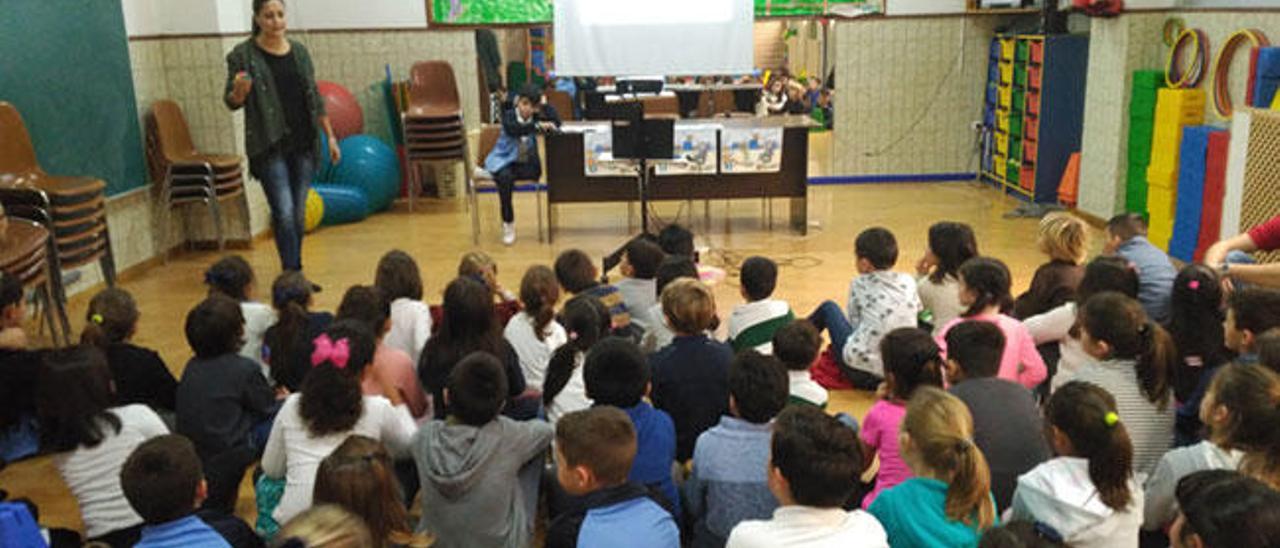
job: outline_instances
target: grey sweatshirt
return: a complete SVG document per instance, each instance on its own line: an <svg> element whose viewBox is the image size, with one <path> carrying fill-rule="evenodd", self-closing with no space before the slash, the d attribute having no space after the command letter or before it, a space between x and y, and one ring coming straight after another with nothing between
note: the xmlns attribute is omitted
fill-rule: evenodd
<svg viewBox="0 0 1280 548"><path fill-rule="evenodd" d="M424 423L410 447L421 479L423 516L417 530L435 535L437 548L505 547L524 548L531 543L533 509L537 495L537 474L541 469L542 459L554 435L553 427L542 421L517 422L506 417L500 417L479 428L445 421L431 421Z"/></svg>

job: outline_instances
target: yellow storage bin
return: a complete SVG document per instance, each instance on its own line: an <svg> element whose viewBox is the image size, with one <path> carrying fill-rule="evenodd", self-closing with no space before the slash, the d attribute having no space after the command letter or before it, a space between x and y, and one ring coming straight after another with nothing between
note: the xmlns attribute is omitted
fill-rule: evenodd
<svg viewBox="0 0 1280 548"><path fill-rule="evenodd" d="M1000 41L1000 59L1012 61L1014 57L1016 46L1016 39L1012 38L1002 38Z"/></svg>
<svg viewBox="0 0 1280 548"><path fill-rule="evenodd" d="M1013 91L1012 87L1006 86L999 89L999 100L998 105L1007 110L1011 107Z"/></svg>
<svg viewBox="0 0 1280 548"><path fill-rule="evenodd" d="M1005 61L1001 61L999 65L1000 83L1002 85L1010 85L1013 80L1014 67L1012 62Z"/></svg>
<svg viewBox="0 0 1280 548"><path fill-rule="evenodd" d="M996 151L1002 156L1006 156L1008 152L1009 140L1009 136L1005 134L996 133Z"/></svg>
<svg viewBox="0 0 1280 548"><path fill-rule="evenodd" d="M1000 131L1004 132L1008 132L1009 126L1009 113L1005 111L1001 111L996 114L997 123L997 127Z"/></svg>
<svg viewBox="0 0 1280 548"><path fill-rule="evenodd" d="M1003 178L1006 176L1007 160L1007 156L1003 154L997 154L993 155L993 167L995 172L999 177Z"/></svg>

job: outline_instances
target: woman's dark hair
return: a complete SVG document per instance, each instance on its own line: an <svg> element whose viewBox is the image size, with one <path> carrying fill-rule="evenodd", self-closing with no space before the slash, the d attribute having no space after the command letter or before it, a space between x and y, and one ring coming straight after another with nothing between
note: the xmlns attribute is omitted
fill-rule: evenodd
<svg viewBox="0 0 1280 548"><path fill-rule="evenodd" d="M334 504L362 518L367 525L377 547L388 546L393 536L407 537L410 533L408 513L402 501L401 488L396 476L394 463L387 449L377 440L361 435L352 435L321 461L316 473L313 494L313 505Z"/></svg>
<svg viewBox="0 0 1280 548"><path fill-rule="evenodd" d="M1148 318L1139 302L1120 293L1105 292L1092 296L1080 311L1080 320L1084 329L1091 338L1109 344L1111 352L1109 359L1135 360L1135 373L1144 394L1149 401L1162 407L1168 403L1171 391L1169 374L1177 360L1177 350L1168 332Z"/></svg>
<svg viewBox="0 0 1280 548"><path fill-rule="evenodd" d="M1185 520L1180 539L1185 542L1193 535L1197 535L1205 548L1266 547L1276 546L1276 539L1280 538L1280 493L1254 479L1231 470L1205 470L1190 474L1179 481L1174 494Z"/></svg>
<svg viewBox="0 0 1280 548"><path fill-rule="evenodd" d="M95 448L108 437L120 433L122 426L121 420L109 410L114 404L111 375L106 358L101 350L93 346L82 345L45 353L38 377L36 401L37 416L40 426L40 442L43 449L52 452L65 452L81 447Z"/></svg>
<svg viewBox="0 0 1280 548"><path fill-rule="evenodd" d="M248 300L247 290L249 285L255 281L255 276L251 267L245 259L238 255L227 255L208 268L204 274L204 282L209 288L210 294L218 293L240 302Z"/></svg>
<svg viewBox="0 0 1280 548"><path fill-rule="evenodd" d="M1179 357L1172 371L1172 382L1175 395L1179 401L1186 401L1199 384L1201 372L1214 369L1229 360L1225 348L1223 322L1225 318L1224 295L1220 278L1214 270L1202 264L1192 264L1183 268L1174 280L1171 302L1171 320L1168 325L1169 334L1177 343Z"/></svg>
<svg viewBox="0 0 1280 548"><path fill-rule="evenodd" d="M140 315L134 300L127 291L117 288L109 288L100 292L93 297L86 312L86 325L81 336L81 343L93 345L104 349L109 345L123 342L133 333Z"/></svg>
<svg viewBox="0 0 1280 548"><path fill-rule="evenodd" d="M361 375L372 359L375 349L374 338L363 322L352 320L340 320L335 322L315 341L311 342L313 356L324 346L337 347L346 344L348 355L345 363L328 358L313 365L302 382L299 413L312 436L317 437L349 431L357 422L363 411Z"/></svg>
<svg viewBox="0 0 1280 548"><path fill-rule="evenodd" d="M273 0L253 0L252 7L253 10L251 22L252 28L252 35L256 36L261 33L261 29L256 20L256 17L267 3ZM275 0L281 3L282 7L284 4L284 0Z"/></svg>
<svg viewBox="0 0 1280 548"><path fill-rule="evenodd" d="M1213 441L1226 448L1240 450L1245 454L1240 465L1240 470L1273 486L1280 486L1280 423L1280 375L1260 365L1233 365L1225 365L1215 373L1205 396L1213 406L1223 405L1228 411L1226 423L1212 433Z"/></svg>
<svg viewBox="0 0 1280 548"><path fill-rule="evenodd" d="M355 285L348 288L336 312L336 319L349 319L363 322L376 339L382 334L390 314L390 303L382 297L381 293L376 286Z"/></svg>
<svg viewBox="0 0 1280 548"><path fill-rule="evenodd" d="M611 318L608 309L594 296L583 293L574 297L567 302L563 311L561 321L569 335L570 340L555 350L549 361L543 385L543 398L544 406L549 406L568 383L577 363L577 355L588 351L600 340L608 335L611 325Z"/></svg>
<svg viewBox="0 0 1280 548"><path fill-rule="evenodd" d="M291 390L296 390L309 366L310 342L308 336L309 315L308 308L312 295L310 282L305 279L301 273L294 271L285 271L272 284L272 303L277 312L277 322L264 333L263 343L265 348L266 360L270 367L272 380L278 385L285 386Z"/></svg>
<svg viewBox="0 0 1280 548"><path fill-rule="evenodd" d="M186 317L184 329L186 338L197 358L208 359L237 351L243 343L244 320L240 305L228 297L219 294L208 297L191 310Z"/></svg>
<svg viewBox="0 0 1280 548"><path fill-rule="evenodd" d="M547 334L547 328L555 318L555 306L560 296L560 288L552 269L543 265L533 265L527 269L522 279L520 289L520 300L524 307L525 312L532 318L535 337L540 341L544 341Z"/></svg>
<svg viewBox="0 0 1280 548"><path fill-rule="evenodd" d="M380 260L376 268L375 284L382 292L385 298L390 302L403 298L414 300L421 300L423 296L423 284L417 263L408 253L400 250L393 250L386 253Z"/></svg>
<svg viewBox="0 0 1280 548"><path fill-rule="evenodd" d="M1013 305L1013 299L1011 293L1011 276L1006 264L997 259L986 257L975 257L962 264L958 272L964 284L976 296L974 301L961 316L970 317L981 314L989 306L998 306L1002 313L1007 313Z"/></svg>
<svg viewBox="0 0 1280 548"><path fill-rule="evenodd" d="M929 276L930 281L936 284L942 283L948 277L958 277L959 268L969 259L979 256L978 246L974 232L968 224L955 222L939 222L932 225L928 231L928 243L930 251L938 258L938 263L934 271Z"/></svg>
<svg viewBox="0 0 1280 548"><path fill-rule="evenodd" d="M1115 401L1112 395L1097 385L1074 380L1061 387L1053 393L1045 409L1046 421L1070 439L1075 456L1087 459L1090 479L1104 504L1115 511L1124 511L1133 499L1129 483L1133 473L1133 446L1125 426L1119 419Z"/></svg>
<svg viewBox="0 0 1280 548"><path fill-rule="evenodd" d="M446 288L443 298L443 316L438 331L428 339L419 363L419 373L424 385L434 390L441 389L445 386L451 370L461 359L471 353L481 351L496 356L508 356L509 349L503 336L493 308L491 291L483 283L468 277L454 278Z"/></svg>
<svg viewBox="0 0 1280 548"><path fill-rule="evenodd" d="M942 359L938 345L928 333L918 328L898 328L883 336L879 346L886 378L892 377L893 396L900 401L908 401L918 386L943 387L942 368Z"/></svg>

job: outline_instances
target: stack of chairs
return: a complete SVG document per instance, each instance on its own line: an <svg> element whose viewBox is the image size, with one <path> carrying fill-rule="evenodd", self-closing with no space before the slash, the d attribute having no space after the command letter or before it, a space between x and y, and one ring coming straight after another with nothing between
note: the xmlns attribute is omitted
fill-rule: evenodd
<svg viewBox="0 0 1280 548"><path fill-rule="evenodd" d="M162 218L161 225L164 238L161 249L166 259L171 246L168 239L171 212L173 208L198 203L206 206L214 223L219 252L226 248L221 202L229 199L238 198L242 202L244 233L250 234L241 157L237 155L200 153L194 145L186 119L180 107L172 100L161 100L153 103L147 118L147 153L152 179L160 185ZM183 215L184 228L188 217Z"/></svg>
<svg viewBox="0 0 1280 548"><path fill-rule="evenodd" d="M57 306L65 306L66 293L60 273L97 261L108 286L114 286L116 275L105 210L105 183L97 178L49 175L38 165L33 144L20 114L12 104L0 101L0 201L10 217L21 217L38 223L51 233L50 252L47 259L51 267L50 280ZM65 333L71 332L65 316L61 319Z"/></svg>
<svg viewBox="0 0 1280 548"><path fill-rule="evenodd" d="M453 70L447 61L422 61L414 64L411 70L406 110L402 115L402 130L407 162L410 168L409 193L409 210L413 211L417 196L421 189L421 181L418 169L423 162L463 162L468 192L473 192L469 150L459 94Z"/></svg>
<svg viewBox="0 0 1280 548"><path fill-rule="evenodd" d="M54 276L49 259L53 251L53 243L48 229L36 222L23 218L6 217L4 210L0 207L0 271L17 278L26 289L35 291L38 303L55 344L71 344L71 335L64 301L55 297ZM62 326L60 341L59 329L54 320L55 312Z"/></svg>

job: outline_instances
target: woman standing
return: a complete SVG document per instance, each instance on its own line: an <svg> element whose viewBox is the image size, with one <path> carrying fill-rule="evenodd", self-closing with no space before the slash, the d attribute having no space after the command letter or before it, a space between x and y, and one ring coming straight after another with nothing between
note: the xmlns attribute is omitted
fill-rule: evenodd
<svg viewBox="0 0 1280 548"><path fill-rule="evenodd" d="M340 151L322 100L317 90L311 58L303 44L285 38L286 24L283 0L253 0L253 36L235 47L227 57L228 71L224 100L229 109L245 108L245 140L251 174L262 182L271 211L273 230L283 270L301 271L301 244L304 231L305 205L310 180L314 173L321 129L325 132L332 163L340 162Z"/></svg>

